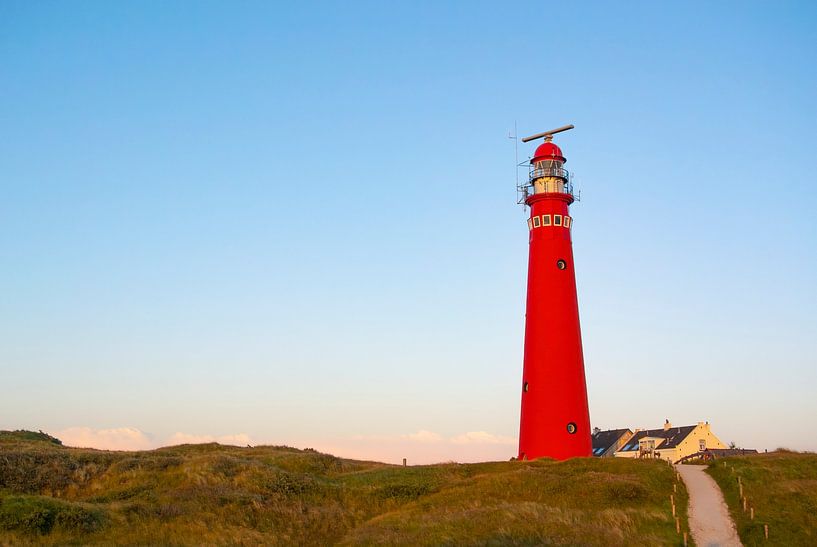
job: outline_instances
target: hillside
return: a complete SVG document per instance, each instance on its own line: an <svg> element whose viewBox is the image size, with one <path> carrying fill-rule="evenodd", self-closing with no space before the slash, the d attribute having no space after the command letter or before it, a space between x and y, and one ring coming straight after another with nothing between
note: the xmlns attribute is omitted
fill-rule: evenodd
<svg viewBox="0 0 817 547"><path fill-rule="evenodd" d="M579 459L561 463L552 461L445 464L403 467L371 462L348 460L312 451L279 446L243 448L214 444L177 446L142 452L113 452L63 447L52 437L30 432L0 432L0 544L129 543L153 544L248 543L281 544L432 544L515 545L548 544L621 545L634 542L653 545L681 545L669 507L675 473L663 463L614 459ZM679 509L687 506L682 485L678 486Z"/></svg>
<svg viewBox="0 0 817 547"><path fill-rule="evenodd" d="M711 463L707 470L719 484L736 524L742 542L747 546L756 545L817 546L817 454L778 451L773 453L728 458ZM743 486L743 493L747 500L747 508L754 508L755 518L743 510L738 482L738 476ZM765 540L764 525L769 525L769 541Z"/></svg>

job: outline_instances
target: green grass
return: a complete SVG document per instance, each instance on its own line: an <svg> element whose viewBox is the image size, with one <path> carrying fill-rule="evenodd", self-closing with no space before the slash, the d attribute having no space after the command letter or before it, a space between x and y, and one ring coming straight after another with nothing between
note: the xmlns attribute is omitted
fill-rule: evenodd
<svg viewBox="0 0 817 547"><path fill-rule="evenodd" d="M779 451L772 453L728 458L711 463L707 471L719 484L736 524L742 542L747 546L758 545L817 546L817 454ZM743 511L739 493L738 476L743 484L744 494L755 511L755 520L750 519L750 514ZM769 541L764 539L764 524L769 524Z"/></svg>
<svg viewBox="0 0 817 547"><path fill-rule="evenodd" d="M0 544L224 544L228 543L325 545L332 544L472 545L622 545L626 544L681 545L669 507L675 472L661 462L614 459L576 459L568 461L498 462L475 464L444 464L406 467L343 459L309 450L269 446L250 448L227 447L215 444L178 446L143 452L112 452L62 447L50 439L0 431ZM686 495L681 482L676 497L679 508L686 508Z"/></svg>

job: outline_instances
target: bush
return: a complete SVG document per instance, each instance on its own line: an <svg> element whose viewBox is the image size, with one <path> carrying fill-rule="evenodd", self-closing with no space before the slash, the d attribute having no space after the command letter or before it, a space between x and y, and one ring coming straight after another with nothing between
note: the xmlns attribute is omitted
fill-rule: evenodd
<svg viewBox="0 0 817 547"><path fill-rule="evenodd" d="M432 488L427 484L393 484L382 487L377 490L377 494L381 497L389 499L396 499L406 501L416 500L416 499L432 492Z"/></svg>
<svg viewBox="0 0 817 547"><path fill-rule="evenodd" d="M644 500L647 496L647 491L642 485L632 482L613 482L607 486L607 493L612 500L622 502L631 502Z"/></svg>
<svg viewBox="0 0 817 547"><path fill-rule="evenodd" d="M76 504L38 496L7 496L0 500L0 529L17 531L34 534L49 534L55 527L75 533L88 533L98 530L102 526L104 519L104 514L98 509L81 504Z"/></svg>

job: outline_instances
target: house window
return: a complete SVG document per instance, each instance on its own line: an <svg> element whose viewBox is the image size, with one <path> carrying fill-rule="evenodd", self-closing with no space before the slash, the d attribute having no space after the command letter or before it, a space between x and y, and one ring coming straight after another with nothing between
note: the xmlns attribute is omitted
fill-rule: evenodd
<svg viewBox="0 0 817 547"><path fill-rule="evenodd" d="M706 443L705 439L700 439L699 442L699 447L700 451L704 451L706 448Z"/></svg>
<svg viewBox="0 0 817 547"><path fill-rule="evenodd" d="M543 226L550 226L551 224L551 216L549 215L542 215L542 222Z"/></svg>
<svg viewBox="0 0 817 547"><path fill-rule="evenodd" d="M562 224L562 216L560 215L553 215L553 224L556 226L561 226Z"/></svg>
<svg viewBox="0 0 817 547"><path fill-rule="evenodd" d="M534 217L533 218L533 227L536 228L540 227L541 225L540 217L538 216Z"/></svg>

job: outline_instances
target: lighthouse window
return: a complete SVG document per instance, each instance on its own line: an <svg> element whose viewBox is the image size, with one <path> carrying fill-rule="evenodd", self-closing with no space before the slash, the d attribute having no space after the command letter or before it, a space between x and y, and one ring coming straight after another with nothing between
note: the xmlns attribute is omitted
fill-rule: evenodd
<svg viewBox="0 0 817 547"><path fill-rule="evenodd" d="M575 434L577 430L577 425L573 422L571 422L567 424L567 430L569 434Z"/></svg>
<svg viewBox="0 0 817 547"><path fill-rule="evenodd" d="M533 227L536 228L540 227L541 225L539 216L535 216L534 218L533 216Z"/></svg>
<svg viewBox="0 0 817 547"><path fill-rule="evenodd" d="M565 260L561 259L559 259L556 264L558 269L563 270L567 269L566 268L566 264Z"/></svg>
<svg viewBox="0 0 817 547"><path fill-rule="evenodd" d="M553 215L553 223L555 226L559 226L562 225L562 216L560 215Z"/></svg>
<svg viewBox="0 0 817 547"><path fill-rule="evenodd" d="M568 216L565 216L564 219L564 227L569 228L571 224L572 219Z"/></svg>
<svg viewBox="0 0 817 547"><path fill-rule="evenodd" d="M542 220L543 226L550 226L551 224L551 216L549 215L542 215Z"/></svg>
<svg viewBox="0 0 817 547"><path fill-rule="evenodd" d="M524 382L523 386L523 390L524 392L528 392L529 388L529 386L528 382Z"/></svg>
<svg viewBox="0 0 817 547"><path fill-rule="evenodd" d="M530 231L531 229L532 231L533 225L532 220L530 219L528 219L527 222Z"/></svg>

